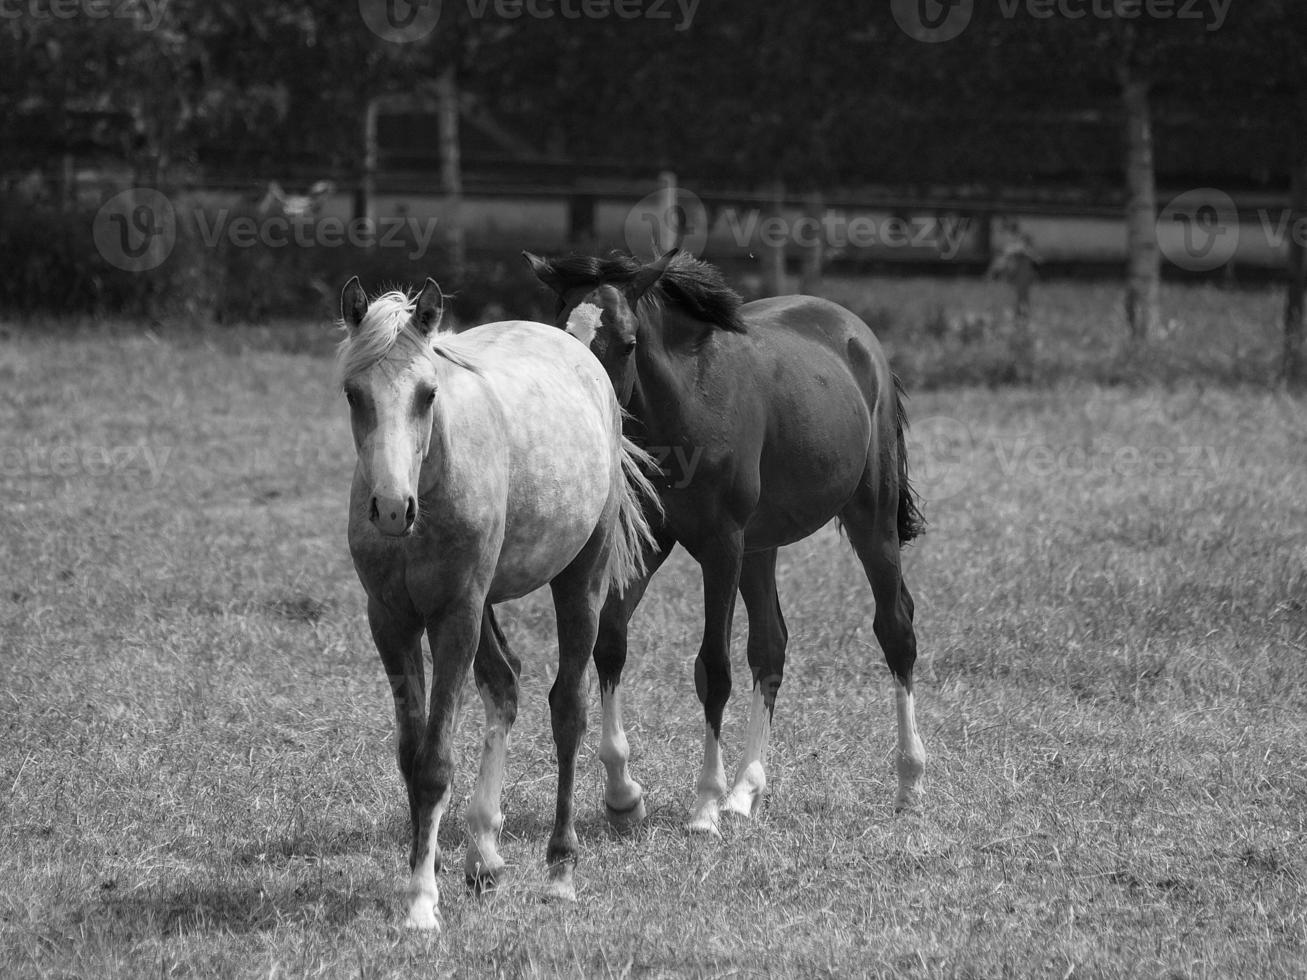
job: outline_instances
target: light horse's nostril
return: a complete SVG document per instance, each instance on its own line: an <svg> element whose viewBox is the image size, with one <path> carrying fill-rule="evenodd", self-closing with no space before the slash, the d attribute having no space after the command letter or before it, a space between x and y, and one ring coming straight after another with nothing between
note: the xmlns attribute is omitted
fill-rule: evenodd
<svg viewBox="0 0 1307 980"><path fill-rule="evenodd" d="M417 512L417 501L413 495L408 495L403 500L381 496L373 496L370 501L369 518L384 534L401 534L411 530L416 520Z"/></svg>

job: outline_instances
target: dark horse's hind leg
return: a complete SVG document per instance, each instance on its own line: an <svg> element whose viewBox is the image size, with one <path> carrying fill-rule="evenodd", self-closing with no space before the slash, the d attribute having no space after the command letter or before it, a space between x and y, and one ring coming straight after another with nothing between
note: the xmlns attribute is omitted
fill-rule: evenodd
<svg viewBox="0 0 1307 980"><path fill-rule="evenodd" d="M898 738L896 760L898 783L896 810L913 809L922 791L925 752L916 728L913 692L913 670L916 659L916 640L913 622L914 603L900 571L900 545L896 523L897 501L888 494L882 495L878 506L868 478L841 515L844 527L867 575L875 598L874 630L894 679Z"/></svg>
<svg viewBox="0 0 1307 980"><path fill-rule="evenodd" d="M732 788L723 804L725 811L752 817L760 804L766 787L765 760L776 696L782 681L788 633L780 606L775 583L776 549L746 555L743 559L739 589L748 614L748 637L747 652L754 684L744 753Z"/></svg>
<svg viewBox="0 0 1307 980"><path fill-rule="evenodd" d="M644 573L623 591L610 590L600 616L598 635L593 656L599 679L602 714L601 738L598 753L607 773L604 797L608 819L614 827L625 828L641 822L646 817L643 789L628 773L629 747L623 725L621 701L621 677L627 654L629 620L641 600L651 578L667 557L674 545L671 538L659 538L654 546L644 552Z"/></svg>
<svg viewBox="0 0 1307 980"><path fill-rule="evenodd" d="M505 865L498 852L498 840L503 821L501 798L508 738L517 713L521 661L511 650L495 618L493 608L487 604L482 618L480 638L473 665L474 677L485 709L486 729L478 778L467 809L468 845L464 869L468 884L478 890L492 886Z"/></svg>

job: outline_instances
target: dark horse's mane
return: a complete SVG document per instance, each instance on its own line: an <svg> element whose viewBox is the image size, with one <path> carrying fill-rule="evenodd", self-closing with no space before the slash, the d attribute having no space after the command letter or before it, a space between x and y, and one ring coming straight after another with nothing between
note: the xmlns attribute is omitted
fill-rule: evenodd
<svg viewBox="0 0 1307 980"><path fill-rule="evenodd" d="M669 262L666 269L640 302L658 303L723 330L743 333L747 330L740 314L742 299L727 283L717 268L684 252L678 252ZM560 295L579 287L593 289L605 284L620 286L630 283L644 266L640 261L630 256L614 253L608 257L568 256L546 261L538 272L539 278Z"/></svg>

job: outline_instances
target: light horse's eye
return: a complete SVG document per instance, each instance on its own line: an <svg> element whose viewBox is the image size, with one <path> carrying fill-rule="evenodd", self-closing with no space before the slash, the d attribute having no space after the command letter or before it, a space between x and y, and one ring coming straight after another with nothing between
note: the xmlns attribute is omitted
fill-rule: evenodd
<svg viewBox="0 0 1307 980"><path fill-rule="evenodd" d="M359 397L353 389L347 389L345 392L345 397L348 405L352 408L357 408L359 404Z"/></svg>

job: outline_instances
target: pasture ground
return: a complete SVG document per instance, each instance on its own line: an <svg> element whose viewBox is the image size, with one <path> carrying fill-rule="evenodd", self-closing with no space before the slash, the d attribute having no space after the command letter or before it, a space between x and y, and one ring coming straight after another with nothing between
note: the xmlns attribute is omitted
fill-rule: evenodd
<svg viewBox="0 0 1307 980"><path fill-rule="evenodd" d="M893 816L893 711L888 677L870 628L871 596L850 549L830 528L783 553L779 575L792 640L769 766L770 794L756 822L726 824L722 843L688 839L681 827L697 773L702 722L690 671L701 624L696 568L680 553L658 577L636 619L627 686L633 772L649 791L650 823L630 837L611 835L602 819L595 691L578 792L582 851L575 908L539 901L556 774L545 699L552 673L552 614L543 594L507 606L501 620L526 663L505 793L506 885L485 899L468 895L461 880L462 804L471 785L482 725L473 697L463 718L457 803L441 835L452 867L441 879L445 931L437 938L404 932L399 892L407 869L407 814L393 753L391 706L344 543L345 494L354 456L324 343L295 354L229 336L16 329L0 344L0 528L0 977L817 976L1294 977L1307 971L1307 404L1259 387L1175 379L1110 387L1065 371L1034 387L919 390L909 405L930 533L905 554L920 626L919 721L929 757L926 803L918 815ZM748 683L739 624L726 743L732 765L743 740ZM1111 332L1090 297L1082 297L1085 352Z"/></svg>

